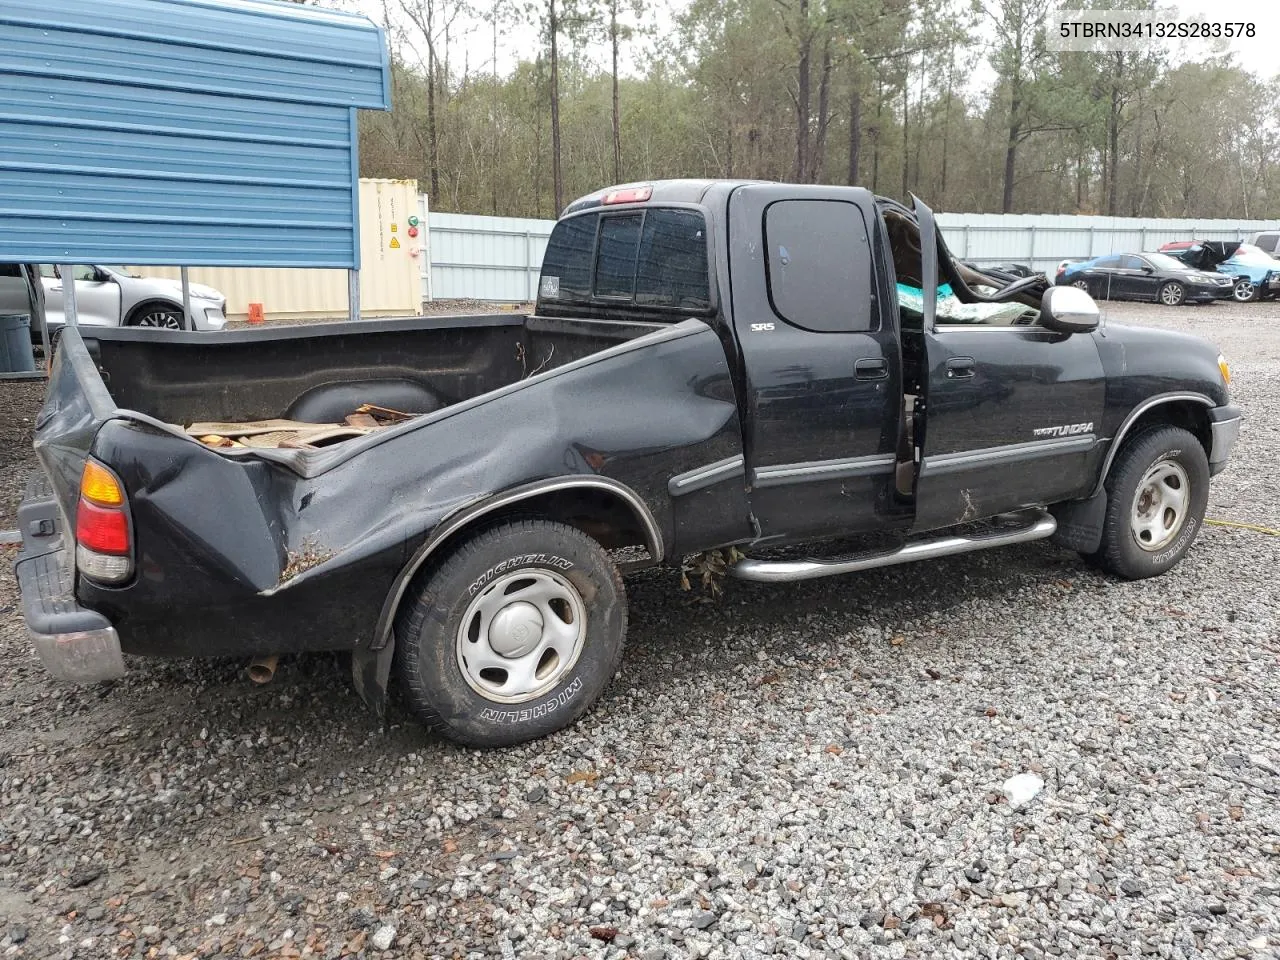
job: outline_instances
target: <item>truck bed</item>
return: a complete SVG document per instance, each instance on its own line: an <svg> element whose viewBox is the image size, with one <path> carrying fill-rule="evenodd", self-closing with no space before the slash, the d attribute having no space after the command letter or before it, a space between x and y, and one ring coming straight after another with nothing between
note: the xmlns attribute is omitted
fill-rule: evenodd
<svg viewBox="0 0 1280 960"><path fill-rule="evenodd" d="M282 419L315 423L339 423L363 403L415 414L430 413L489 392L657 329L661 325L603 321L569 321L503 313L445 318L431 317L253 329L216 334L167 332L162 339L145 330L123 328L81 331L115 406L181 427L200 421L238 422Z"/></svg>

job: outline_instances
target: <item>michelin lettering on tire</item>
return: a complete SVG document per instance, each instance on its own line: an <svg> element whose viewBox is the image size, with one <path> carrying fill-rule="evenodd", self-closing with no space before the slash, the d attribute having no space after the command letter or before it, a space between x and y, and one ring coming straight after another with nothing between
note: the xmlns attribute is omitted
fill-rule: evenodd
<svg viewBox="0 0 1280 960"><path fill-rule="evenodd" d="M472 583L468 589L468 595L473 596L481 589L507 570L524 566L539 564L552 567L559 570L565 571L573 568L574 562L558 556L545 554L526 554L507 559L489 569Z"/></svg>
<svg viewBox="0 0 1280 960"><path fill-rule="evenodd" d="M1186 527L1169 549L1162 553L1153 555L1152 560L1154 566L1165 562L1178 554L1190 541L1194 536L1198 528L1198 522L1194 517L1190 517L1187 522Z"/></svg>
<svg viewBox="0 0 1280 960"><path fill-rule="evenodd" d="M492 708L486 708L481 711L480 718L486 721L507 724L515 724L538 719L568 704L576 696L583 686L581 678L575 677L571 683L557 695L540 704L516 711L500 710Z"/></svg>

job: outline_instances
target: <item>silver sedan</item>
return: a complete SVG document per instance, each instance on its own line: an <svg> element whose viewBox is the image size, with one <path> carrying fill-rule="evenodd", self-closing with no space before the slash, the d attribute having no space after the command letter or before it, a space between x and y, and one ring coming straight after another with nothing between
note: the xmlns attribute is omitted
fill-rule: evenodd
<svg viewBox="0 0 1280 960"><path fill-rule="evenodd" d="M171 279L139 276L117 266L76 266L75 271L77 313L80 325L137 326L182 329L183 304L180 281ZM213 288L194 283L190 285L191 303L190 328L202 331L222 330L226 323L225 296ZM40 265L40 271L45 294L45 312L50 328L64 325L63 279L54 265Z"/></svg>

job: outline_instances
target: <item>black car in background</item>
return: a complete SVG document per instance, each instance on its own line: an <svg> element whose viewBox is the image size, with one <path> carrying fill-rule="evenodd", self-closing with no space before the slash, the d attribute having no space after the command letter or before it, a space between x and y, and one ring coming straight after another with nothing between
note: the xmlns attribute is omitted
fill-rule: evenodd
<svg viewBox="0 0 1280 960"><path fill-rule="evenodd" d="M1201 303L1231 297L1234 278L1215 272L1195 269L1173 257L1160 253L1111 254L1075 263L1061 264L1055 280L1056 285L1071 285L1085 290L1096 299L1153 301L1172 306L1188 303Z"/></svg>

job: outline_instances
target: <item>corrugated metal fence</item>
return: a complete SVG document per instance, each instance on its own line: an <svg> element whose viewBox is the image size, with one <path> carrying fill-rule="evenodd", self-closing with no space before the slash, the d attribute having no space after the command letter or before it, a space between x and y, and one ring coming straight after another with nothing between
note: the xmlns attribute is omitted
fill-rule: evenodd
<svg viewBox="0 0 1280 960"><path fill-rule="evenodd" d="M937 221L953 254L976 263L1019 262L1042 271L1053 271L1061 260L1079 258L1086 259L1111 253L1152 251L1169 242L1194 239L1217 240L1244 240L1257 231L1275 229L1275 222L1263 220L1214 220L1098 217L1093 216L1049 215L945 214L937 215Z"/></svg>
<svg viewBox="0 0 1280 960"><path fill-rule="evenodd" d="M424 299L445 299L462 298L514 302L533 300L546 243L555 221L547 220L434 213L427 217L424 197L422 218L429 228L429 257L423 258Z"/></svg>
<svg viewBox="0 0 1280 960"><path fill-rule="evenodd" d="M1274 221L1244 220L1139 219L1059 215L943 214L936 218L954 255L977 263L1020 262L1043 271L1053 271L1062 259L1096 257L1107 253L1152 250L1170 241L1197 239L1241 240L1258 231L1277 227ZM555 221L436 213L427 218L424 197L422 218L429 226L428 257L422 258L424 299L463 298L512 302L534 299L544 247Z"/></svg>

